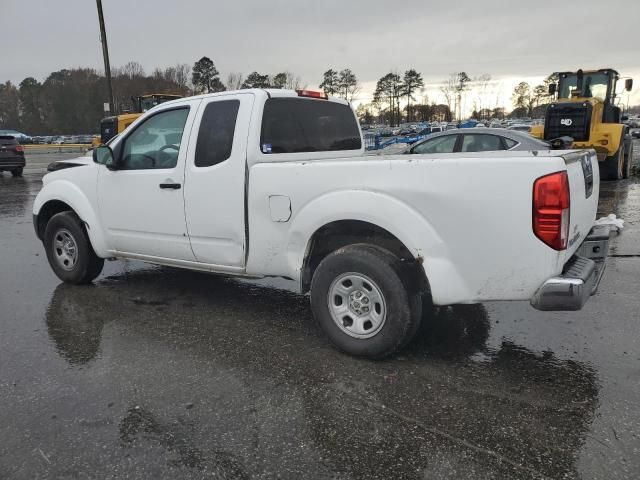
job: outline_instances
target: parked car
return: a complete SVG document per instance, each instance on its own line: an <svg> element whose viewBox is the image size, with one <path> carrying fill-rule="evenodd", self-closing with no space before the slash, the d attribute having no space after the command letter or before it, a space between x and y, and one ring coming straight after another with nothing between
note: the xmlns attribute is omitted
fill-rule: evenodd
<svg viewBox="0 0 640 480"><path fill-rule="evenodd" d="M21 144L29 144L33 143L33 138L30 136L15 130L8 129L0 130L0 136L11 136L15 138Z"/></svg>
<svg viewBox="0 0 640 480"><path fill-rule="evenodd" d="M628 119L628 124L630 128L640 128L640 117L633 117Z"/></svg>
<svg viewBox="0 0 640 480"><path fill-rule="evenodd" d="M635 138L640 138L640 130L636 129L631 132L632 137Z"/></svg>
<svg viewBox="0 0 640 480"><path fill-rule="evenodd" d="M10 171L14 177L21 177L25 166L24 148L13 135L0 135L0 172L5 171Z"/></svg>
<svg viewBox="0 0 640 480"><path fill-rule="evenodd" d="M406 149L405 153L416 154L450 153L461 152L475 152L509 150L550 150L550 144L518 131L504 130L497 131L489 128L474 128L472 129L461 129L434 134Z"/></svg>
<svg viewBox="0 0 640 480"><path fill-rule="evenodd" d="M437 125L435 126L430 126L425 128L419 132L418 131L418 135L430 135L434 133L439 133L444 131L444 127Z"/></svg>
<svg viewBox="0 0 640 480"><path fill-rule="evenodd" d="M524 132L529 132L531 127L531 125L527 124L514 124L506 128L509 130L512 130Z"/></svg>
<svg viewBox="0 0 640 480"><path fill-rule="evenodd" d="M156 264L244 277L276 276L292 279L300 292L310 291L311 309L322 330L339 349L358 356L382 358L405 346L417 331L423 316L423 300L439 305L497 300L530 300L533 307L544 310L580 310L597 286L600 270L593 258L592 228L598 207L599 181L595 151L548 151L533 155L519 152L461 155L454 161L432 156L364 155L364 144L353 109L345 100L329 99L319 92L253 89L238 92L189 97L150 109L109 145L95 148L92 158L80 158L46 175L33 205L34 225L55 275L69 284L89 283L101 273L105 258L132 258ZM608 243L598 243L599 257L606 257Z"/></svg>

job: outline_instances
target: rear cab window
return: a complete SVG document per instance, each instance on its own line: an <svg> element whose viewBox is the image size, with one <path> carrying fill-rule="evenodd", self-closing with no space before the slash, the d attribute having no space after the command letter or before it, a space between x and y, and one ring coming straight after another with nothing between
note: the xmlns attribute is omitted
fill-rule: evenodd
<svg viewBox="0 0 640 480"><path fill-rule="evenodd" d="M316 100L297 98L269 98L265 104L262 122L260 149L263 154L270 154L359 150L362 145L359 129L355 115L349 105L325 100Z"/></svg>

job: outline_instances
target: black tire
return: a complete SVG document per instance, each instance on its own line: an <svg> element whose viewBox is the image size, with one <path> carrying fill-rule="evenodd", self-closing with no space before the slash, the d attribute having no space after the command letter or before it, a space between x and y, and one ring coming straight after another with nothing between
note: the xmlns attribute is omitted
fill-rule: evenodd
<svg viewBox="0 0 640 480"><path fill-rule="evenodd" d="M311 305L314 316L320 327L339 350L355 356L377 359L389 356L407 344L417 332L421 321L422 301L422 293L411 267L390 252L382 248L367 244L354 244L336 250L323 259L314 273L311 288ZM385 313L383 322L378 330L373 330L369 338L359 338L343 331L351 326L345 322L341 328L334 319L329 306L331 288L345 274L360 275L373 283L373 290L381 293ZM357 319L358 315L349 309L345 314L346 322L352 316ZM365 293L367 286L363 283Z"/></svg>
<svg viewBox="0 0 640 480"><path fill-rule="evenodd" d="M623 156L622 161L624 163L624 141L621 141L619 150L614 155L607 157L603 162L599 162L600 174L600 180L620 180L623 176L623 167L621 164L621 155Z"/></svg>
<svg viewBox="0 0 640 480"><path fill-rule="evenodd" d="M631 168L633 160L633 149L634 151L633 142L632 138L628 143L628 147L626 148L625 153L623 168L623 178L626 179L630 178L631 174Z"/></svg>
<svg viewBox="0 0 640 480"><path fill-rule="evenodd" d="M62 281L72 284L86 284L91 282L102 272L104 260L96 255L91 245L87 234L78 216L73 212L68 211L54 215L47 224L43 241L49 263L54 272ZM75 248L75 262L68 261L67 267L63 266L63 262L61 252L68 253L60 247L58 242L70 239Z"/></svg>
<svg viewBox="0 0 640 480"><path fill-rule="evenodd" d="M13 177L22 177L23 175L23 168L21 167L16 169L11 170L11 173Z"/></svg>

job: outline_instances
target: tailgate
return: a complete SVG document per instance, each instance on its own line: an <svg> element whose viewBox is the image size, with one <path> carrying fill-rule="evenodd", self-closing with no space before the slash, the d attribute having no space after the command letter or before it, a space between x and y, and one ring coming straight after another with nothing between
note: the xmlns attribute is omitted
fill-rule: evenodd
<svg viewBox="0 0 640 480"><path fill-rule="evenodd" d="M570 222L568 240L568 246L564 253L565 257L563 263L567 262L580 246L587 236L595 222L598 204L600 183L598 161L594 150L581 150L568 153L562 155L566 164L570 189Z"/></svg>

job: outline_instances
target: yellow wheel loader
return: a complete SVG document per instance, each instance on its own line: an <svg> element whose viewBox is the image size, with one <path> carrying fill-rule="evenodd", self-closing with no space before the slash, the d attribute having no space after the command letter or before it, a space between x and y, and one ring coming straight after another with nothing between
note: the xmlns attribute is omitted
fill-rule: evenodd
<svg viewBox="0 0 640 480"><path fill-rule="evenodd" d="M105 143L116 135L120 133L145 112L157 105L165 102L181 98L181 95L167 94L148 94L135 97L132 97L133 107L133 111L114 116L106 117L101 120L100 125L100 137L95 137L91 145L95 147Z"/></svg>
<svg viewBox="0 0 640 480"><path fill-rule="evenodd" d="M616 180L629 177L633 153L633 144L627 126L622 123L622 111L615 101L621 92L617 92L617 84L620 79L619 73L611 68L591 71L563 72L558 74L558 84L549 85L549 94L553 96L557 93L557 99L548 106L544 125L534 125L529 132L538 138L550 141L569 136L572 148L581 149L594 149L598 156L601 180ZM633 84L632 79L626 79L624 86L626 91L631 91Z"/></svg>

